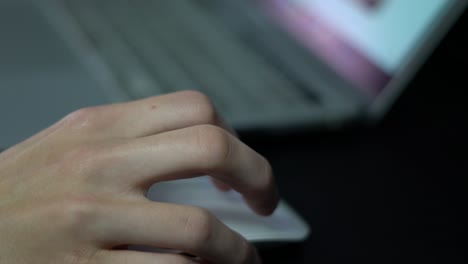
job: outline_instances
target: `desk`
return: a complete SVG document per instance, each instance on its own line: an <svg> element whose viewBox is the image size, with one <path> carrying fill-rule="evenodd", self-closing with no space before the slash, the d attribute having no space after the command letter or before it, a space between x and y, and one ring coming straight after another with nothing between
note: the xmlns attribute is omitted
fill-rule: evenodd
<svg viewBox="0 0 468 264"><path fill-rule="evenodd" d="M374 127L353 127L343 131L313 132L277 136L246 133L241 134L244 141L264 155L273 163L283 198L289 202L305 217L312 229L311 237L303 243L272 249L260 250L266 263L346 263L364 260L376 263L465 263L467 255L464 247L466 224L464 214L468 207L462 203L468 191L462 180L468 176L468 97L465 91L468 86L468 43L466 39L467 15L465 15L421 71L384 121Z"/></svg>

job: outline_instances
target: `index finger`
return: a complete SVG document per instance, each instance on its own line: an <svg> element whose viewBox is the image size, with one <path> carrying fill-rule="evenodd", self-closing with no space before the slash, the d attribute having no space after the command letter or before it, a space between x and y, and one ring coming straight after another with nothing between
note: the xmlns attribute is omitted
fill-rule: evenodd
<svg viewBox="0 0 468 264"><path fill-rule="evenodd" d="M86 122L86 126L91 128L94 133L98 133L105 138L128 138L143 137L174 130L180 129L197 125L209 124L221 127L234 135L237 133L229 126L219 114L211 100L205 95L196 91L182 91L173 93L150 97L139 100L102 106L88 108L77 111L68 116L65 120L76 120Z"/></svg>

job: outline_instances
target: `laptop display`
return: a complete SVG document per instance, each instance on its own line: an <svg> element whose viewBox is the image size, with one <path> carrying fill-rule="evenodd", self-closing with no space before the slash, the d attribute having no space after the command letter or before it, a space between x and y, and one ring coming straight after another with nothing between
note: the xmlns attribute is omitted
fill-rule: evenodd
<svg viewBox="0 0 468 264"><path fill-rule="evenodd" d="M443 17L456 0L418 0L414 1L402 0L261 0L261 4L265 6L271 15L296 38L343 77L351 82L372 99L380 95L390 81L406 64L411 56L423 43L427 34L431 31L436 21Z"/></svg>

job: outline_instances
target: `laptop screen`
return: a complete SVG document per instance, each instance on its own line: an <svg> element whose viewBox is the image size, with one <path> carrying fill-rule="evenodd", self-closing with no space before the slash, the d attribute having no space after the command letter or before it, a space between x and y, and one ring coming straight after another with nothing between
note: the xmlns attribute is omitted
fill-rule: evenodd
<svg viewBox="0 0 468 264"><path fill-rule="evenodd" d="M371 97L376 97L381 93L392 78L406 63L408 58L419 46L436 19L443 14L455 0L310 0L262 0L269 12L292 34L342 76Z"/></svg>

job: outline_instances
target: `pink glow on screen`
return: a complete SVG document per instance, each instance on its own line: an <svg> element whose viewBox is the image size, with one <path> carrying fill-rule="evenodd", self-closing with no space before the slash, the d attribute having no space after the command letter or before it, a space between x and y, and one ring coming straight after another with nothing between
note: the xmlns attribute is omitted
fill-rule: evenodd
<svg viewBox="0 0 468 264"><path fill-rule="evenodd" d="M285 0L261 0L261 3L265 6L268 13L272 16L294 37L314 54L323 60L336 72L370 97L376 97L381 92L391 79L391 76L352 46L331 26L327 24L320 14L312 12L298 7Z"/></svg>

